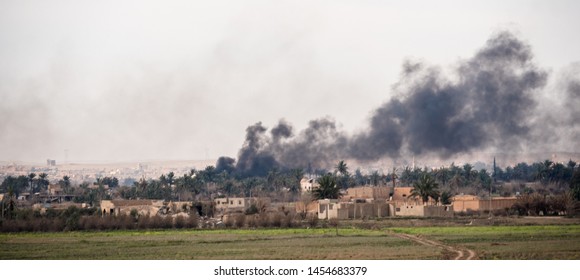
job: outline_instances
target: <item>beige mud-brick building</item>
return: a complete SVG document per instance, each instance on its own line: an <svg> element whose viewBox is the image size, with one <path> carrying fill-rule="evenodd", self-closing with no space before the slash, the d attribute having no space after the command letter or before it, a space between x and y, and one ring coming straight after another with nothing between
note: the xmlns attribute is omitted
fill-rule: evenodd
<svg viewBox="0 0 580 280"><path fill-rule="evenodd" d="M310 214L310 213L314 214L318 213L318 205L319 205L318 201L299 201L295 203L295 208L297 213L303 213Z"/></svg>
<svg viewBox="0 0 580 280"><path fill-rule="evenodd" d="M60 195L64 194L63 190L61 186L57 184L49 184L48 189L48 195Z"/></svg>
<svg viewBox="0 0 580 280"><path fill-rule="evenodd" d="M119 216L120 214L129 215L133 209L137 210L139 215L144 215L153 216L157 214L160 209L164 206L163 200L102 200L100 204L100 210L103 215Z"/></svg>
<svg viewBox="0 0 580 280"><path fill-rule="evenodd" d="M318 219L349 219L349 210L346 206L346 203L339 203L339 201L335 199L326 199L320 200L318 202L319 209L318 210Z"/></svg>
<svg viewBox="0 0 580 280"><path fill-rule="evenodd" d="M391 188L387 187L376 187L365 186L361 187L348 188L346 191L347 193L342 198L343 201L348 201L352 199L369 199L376 200L380 199L384 200L388 200L391 192Z"/></svg>
<svg viewBox="0 0 580 280"><path fill-rule="evenodd" d="M411 197L412 193L413 187L395 187L393 191L393 197L392 195L391 201L398 207L406 205L423 205L422 199L419 197ZM429 204L435 204L435 201L431 198L429 198L428 203Z"/></svg>
<svg viewBox="0 0 580 280"><path fill-rule="evenodd" d="M377 201L357 203L358 202L341 202L335 199L318 200L318 219L351 219L374 218L379 218L393 216L394 214L394 206L383 201Z"/></svg>
<svg viewBox="0 0 580 280"><path fill-rule="evenodd" d="M452 208L450 205L446 206L432 205L404 205L396 207L396 216L406 216L429 217L453 217L454 213Z"/></svg>
<svg viewBox="0 0 580 280"><path fill-rule="evenodd" d="M256 207L261 208L269 208L270 204L270 198L259 198L237 197L232 197L230 198L218 198L214 199L215 206L216 212L224 213L233 212L242 212L249 208L253 203Z"/></svg>
<svg viewBox="0 0 580 280"><path fill-rule="evenodd" d="M453 197L453 211L457 212L474 211L479 211L498 210L502 209L511 208L517 201L517 197L494 197L490 200L489 198L482 198L472 195L461 195Z"/></svg>

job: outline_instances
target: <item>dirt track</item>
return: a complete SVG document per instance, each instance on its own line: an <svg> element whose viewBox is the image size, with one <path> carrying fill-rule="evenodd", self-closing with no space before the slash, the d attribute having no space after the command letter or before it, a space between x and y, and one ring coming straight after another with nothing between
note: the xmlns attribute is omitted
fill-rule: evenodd
<svg viewBox="0 0 580 280"><path fill-rule="evenodd" d="M472 250L464 248L455 247L443 244L439 242L423 238L424 237L406 234L392 233L394 236L412 241L418 243L422 245L440 248L448 252L455 254L455 257L451 258L454 260L472 260L477 258L476 253Z"/></svg>

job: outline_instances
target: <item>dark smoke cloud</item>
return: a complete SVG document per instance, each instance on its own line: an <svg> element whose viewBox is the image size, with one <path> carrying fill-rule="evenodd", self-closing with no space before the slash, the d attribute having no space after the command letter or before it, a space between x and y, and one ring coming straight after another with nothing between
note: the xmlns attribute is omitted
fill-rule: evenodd
<svg viewBox="0 0 580 280"><path fill-rule="evenodd" d="M221 172L233 173L235 170L235 160L234 158L226 157L219 157L216 163L216 170L215 168L216 173L223 173Z"/></svg>
<svg viewBox="0 0 580 280"><path fill-rule="evenodd" d="M243 146L238 155L238 161L236 167L238 171L244 174L251 174L259 176L266 175L267 171L278 166L278 164L276 160L269 150L269 145L270 139L264 134L267 130L260 122L251 126L246 129L246 139Z"/></svg>
<svg viewBox="0 0 580 280"><path fill-rule="evenodd" d="M532 63L532 54L529 46L506 31L489 39L485 47L472 58L462 63L457 70L457 82L446 79L437 68L416 64L407 63L404 69L404 77L402 83L398 85L401 97L393 99L376 110L371 120L370 130L354 138L351 156L360 159L375 159L385 156L396 156L403 147L415 155L434 154L443 158L492 146L513 150L527 137L530 130L528 118L535 108L534 94L546 84L547 74Z"/></svg>
<svg viewBox="0 0 580 280"><path fill-rule="evenodd" d="M274 141L278 141L278 140L291 137L293 134L293 127L284 120L281 120L278 125L271 130L271 134Z"/></svg>
<svg viewBox="0 0 580 280"><path fill-rule="evenodd" d="M243 173L250 174L263 173L273 167L305 167L311 165L317 168L327 168L340 159L353 159L365 161L377 160L385 157L398 158L403 154L436 156L444 159L453 156L492 148L496 151L512 151L520 149L530 136L534 128L531 119L537 106L535 95L546 85L547 72L534 65L530 46L508 32L501 32L491 37L482 48L470 59L460 62L453 77L446 77L439 68L418 63L406 62L403 67L401 80L394 88L396 96L372 112L367 130L350 136L338 129L336 124L330 117L312 121L306 129L294 136L292 127L284 120L272 129L270 138L266 135L267 128L260 123L248 127L245 144L239 153L236 168ZM571 83L568 91L573 100L578 100L580 84Z"/></svg>

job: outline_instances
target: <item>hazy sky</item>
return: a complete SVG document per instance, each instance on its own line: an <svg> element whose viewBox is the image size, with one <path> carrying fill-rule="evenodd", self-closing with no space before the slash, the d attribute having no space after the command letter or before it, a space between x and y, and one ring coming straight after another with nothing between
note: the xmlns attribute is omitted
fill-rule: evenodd
<svg viewBox="0 0 580 280"><path fill-rule="evenodd" d="M354 133L365 128L370 112L390 99L392 86L399 80L404 60L417 60L449 70L478 51L491 35L502 30L509 30L531 46L535 63L549 73L548 89L557 88L558 75L580 59L580 1L237 1L12 1L0 0L0 161L18 160L40 162L49 158L63 161L67 149L69 161L107 160L121 161L157 159L203 159L224 156L235 157L244 140L246 127L260 121L269 128L283 118L297 129L305 128L310 120L330 115L346 131Z"/></svg>

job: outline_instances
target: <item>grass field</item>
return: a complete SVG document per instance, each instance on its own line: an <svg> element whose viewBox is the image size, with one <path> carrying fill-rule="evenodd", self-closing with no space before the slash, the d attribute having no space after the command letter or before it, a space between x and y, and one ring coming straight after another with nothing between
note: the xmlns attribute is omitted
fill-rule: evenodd
<svg viewBox="0 0 580 280"><path fill-rule="evenodd" d="M0 259L148 259L344 259L445 259L450 257L442 249L421 244L397 237L397 233L409 234L459 248L467 248L475 251L479 259L580 259L580 224L564 225L470 226L393 227L368 229L340 228L338 237L334 229L292 229L188 230L142 231L79 232L63 233L24 233L0 234Z"/></svg>
<svg viewBox="0 0 580 280"><path fill-rule="evenodd" d="M479 259L580 259L580 225L534 225L530 226L491 226L469 227L432 227L410 228L394 228L392 231L421 236L427 239L439 241L445 244L472 249L478 254Z"/></svg>

